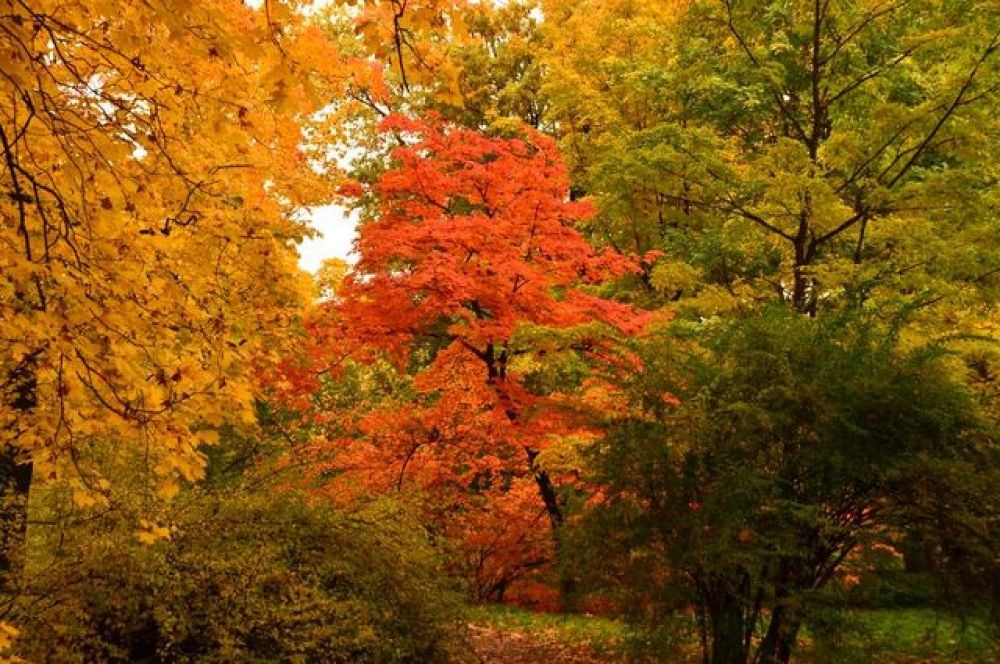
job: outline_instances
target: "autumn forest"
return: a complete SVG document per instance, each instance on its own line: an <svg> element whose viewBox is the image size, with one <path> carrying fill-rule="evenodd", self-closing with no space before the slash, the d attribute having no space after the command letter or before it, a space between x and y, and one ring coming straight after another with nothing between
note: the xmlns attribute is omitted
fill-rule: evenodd
<svg viewBox="0 0 1000 664"><path fill-rule="evenodd" d="M990 662L1000 656L1000 1L977 0L0 0L0 662L586 663ZM306 267L299 253L322 235L352 237L352 249Z"/></svg>

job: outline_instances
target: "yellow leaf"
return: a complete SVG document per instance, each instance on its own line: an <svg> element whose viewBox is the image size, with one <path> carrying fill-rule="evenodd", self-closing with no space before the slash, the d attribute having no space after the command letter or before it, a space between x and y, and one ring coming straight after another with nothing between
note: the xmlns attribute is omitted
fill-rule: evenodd
<svg viewBox="0 0 1000 664"><path fill-rule="evenodd" d="M219 440L219 432L214 429L204 429L196 432L195 437L196 441L200 444L206 444L210 445L217 444Z"/></svg>
<svg viewBox="0 0 1000 664"><path fill-rule="evenodd" d="M13 644L13 642L19 634L19 630L13 626L5 622L0 621L0 654L8 650Z"/></svg>
<svg viewBox="0 0 1000 664"><path fill-rule="evenodd" d="M156 490L156 494L162 499L169 500L178 494L180 490L180 486L178 482L172 478L170 478L160 483Z"/></svg>
<svg viewBox="0 0 1000 664"><path fill-rule="evenodd" d="M162 539L170 539L170 528L161 526L144 519L140 521L141 529L136 532L136 537L141 543L149 545L153 544Z"/></svg>
<svg viewBox="0 0 1000 664"><path fill-rule="evenodd" d="M72 495L73 501L78 507L87 508L93 507L100 502L94 495L92 492L84 489L77 489L79 490L74 490Z"/></svg>

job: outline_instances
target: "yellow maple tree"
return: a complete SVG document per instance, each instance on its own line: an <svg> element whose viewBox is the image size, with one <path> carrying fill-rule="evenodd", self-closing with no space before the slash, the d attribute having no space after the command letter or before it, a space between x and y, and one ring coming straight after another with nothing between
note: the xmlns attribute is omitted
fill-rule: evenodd
<svg viewBox="0 0 1000 664"><path fill-rule="evenodd" d="M0 576L16 570L15 553L24 534L25 502L32 481L76 474L87 492L108 486L81 464L87 447L97 442L136 446L167 496L180 481L198 478L204 464L198 446L212 441L214 427L225 421L252 419L253 359L272 353L309 290L296 266L295 242L309 232L297 210L327 201L328 188L303 136L345 77L344 64L323 33L295 1L266 0L256 9L238 0L3 0L0 4L0 400L0 489L7 498L1 511Z"/></svg>
<svg viewBox="0 0 1000 664"><path fill-rule="evenodd" d="M459 39L466 33L462 13L466 6L465 0L365 0L355 21L355 30L370 53L378 60L387 64L391 73L405 92L414 84L457 85L458 70L446 55L447 42L451 39Z"/></svg>

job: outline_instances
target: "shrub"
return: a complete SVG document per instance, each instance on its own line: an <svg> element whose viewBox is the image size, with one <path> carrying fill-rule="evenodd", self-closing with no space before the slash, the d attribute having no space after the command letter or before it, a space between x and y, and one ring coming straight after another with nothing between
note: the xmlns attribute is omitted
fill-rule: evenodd
<svg viewBox="0 0 1000 664"><path fill-rule="evenodd" d="M444 581L436 554L424 533L399 505L385 500L348 513L317 505L294 493L242 489L219 492L196 488L177 497L160 523L170 524L169 531L152 531L161 538L151 544L139 541L133 520L119 510L71 525L64 523L33 538L34 549L24 594L17 600L13 622L22 630L17 652L29 661L88 662L265 662L422 662L443 660L454 642L458 601Z"/></svg>

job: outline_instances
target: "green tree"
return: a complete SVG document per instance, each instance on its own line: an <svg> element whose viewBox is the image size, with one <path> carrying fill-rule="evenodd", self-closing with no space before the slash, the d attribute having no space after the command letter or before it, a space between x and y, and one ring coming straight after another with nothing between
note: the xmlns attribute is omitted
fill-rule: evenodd
<svg viewBox="0 0 1000 664"><path fill-rule="evenodd" d="M451 48L451 56L459 72L460 105L440 105L444 115L469 128L485 129L499 127L516 128L522 122L541 130L549 106L542 91L543 73L539 55L544 51L542 32L533 3L521 0L494 7L487 3L470 6L464 15L469 39Z"/></svg>
<svg viewBox="0 0 1000 664"><path fill-rule="evenodd" d="M964 568L952 581L996 579L998 459L993 424L964 380L965 366L939 345L908 346L900 341L897 326L888 331L873 315L852 311L813 319L777 306L736 322L698 325L666 341L653 339L637 348L645 367L624 385L628 406L593 451L594 468L607 487L604 504L590 517L599 534L600 568L640 598L634 606L653 607L656 620L691 604L696 610L706 662L787 662L822 593L857 552L874 547L897 547L902 532L938 532L943 554ZM989 601L994 586L979 598Z"/></svg>
<svg viewBox="0 0 1000 664"><path fill-rule="evenodd" d="M997 198L995 159L1000 17L993 0L884 2L880 0L763 2L704 0L675 4L609 0L549 0L543 4L549 50L544 56L551 121L557 126L580 187L598 198L603 212L593 223L592 236L628 252L662 249L666 254L646 281L662 300L678 300L677 309L712 314L776 298L812 315L859 287L875 296L925 292L928 298L946 297L952 315L996 298L1000 261L994 228ZM861 288L874 281L880 289Z"/></svg>

